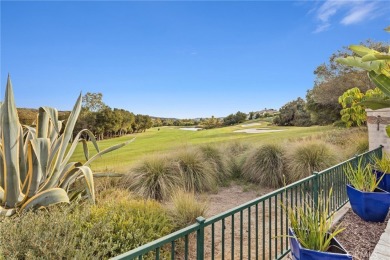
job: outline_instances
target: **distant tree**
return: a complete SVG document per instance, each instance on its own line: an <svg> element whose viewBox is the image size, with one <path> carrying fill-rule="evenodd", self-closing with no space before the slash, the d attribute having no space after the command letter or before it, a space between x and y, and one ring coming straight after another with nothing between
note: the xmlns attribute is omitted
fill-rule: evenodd
<svg viewBox="0 0 390 260"><path fill-rule="evenodd" d="M260 113L256 113L255 115L255 119L257 119L261 118L261 114Z"/></svg>
<svg viewBox="0 0 390 260"><path fill-rule="evenodd" d="M206 118L201 121L200 126L206 129L216 128L222 126L222 121L219 119L213 116L210 118Z"/></svg>
<svg viewBox="0 0 390 260"><path fill-rule="evenodd" d="M254 118L255 113L253 112L249 112L249 118L247 119L251 120L255 119Z"/></svg>
<svg viewBox="0 0 390 260"><path fill-rule="evenodd" d="M223 120L223 124L226 125L231 125L238 124L244 122L247 118L247 114L239 111L235 114L231 114L224 118Z"/></svg>
<svg viewBox="0 0 390 260"><path fill-rule="evenodd" d="M283 106L280 110L280 114L279 115L275 117L274 122L275 124L285 126L308 126L312 125L312 123L310 119L310 115L306 109L306 102L301 98L296 99L296 100L289 102Z"/></svg>
<svg viewBox="0 0 390 260"><path fill-rule="evenodd" d="M103 94L101 93L94 93L88 92L83 96L82 101L82 107L92 112L97 112L104 108L105 106L104 102L102 101L103 97Z"/></svg>
<svg viewBox="0 0 390 260"><path fill-rule="evenodd" d="M160 118L156 118L152 120L153 122L153 127L158 127L163 126L163 123L161 119Z"/></svg>

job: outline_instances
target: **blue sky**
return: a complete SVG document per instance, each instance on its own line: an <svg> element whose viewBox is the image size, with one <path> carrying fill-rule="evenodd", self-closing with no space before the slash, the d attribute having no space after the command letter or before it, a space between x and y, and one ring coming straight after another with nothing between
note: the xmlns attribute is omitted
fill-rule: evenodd
<svg viewBox="0 0 390 260"><path fill-rule="evenodd" d="M329 56L343 46L355 44L370 38L377 41L389 41L390 37L383 29L390 25L390 5L388 1L216 1L181 1L119 1L115 2L95 1L26 1L1 1L1 94L3 98L7 73L11 74L17 106L35 108L42 106L51 106L63 110L70 110L80 92L103 92L103 101L112 108L123 108L133 112L155 116L185 118L224 116L239 111L246 112L269 108L278 109L287 102L306 95L306 90L313 88L313 72L318 65L328 61Z"/></svg>

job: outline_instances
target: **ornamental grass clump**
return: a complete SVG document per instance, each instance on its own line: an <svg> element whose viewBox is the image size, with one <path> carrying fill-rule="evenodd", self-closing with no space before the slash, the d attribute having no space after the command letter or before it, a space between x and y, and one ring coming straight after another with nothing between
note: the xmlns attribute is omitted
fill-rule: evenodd
<svg viewBox="0 0 390 260"><path fill-rule="evenodd" d="M198 192L211 191L217 189L217 177L215 172L209 162L205 161L202 155L198 150L194 149L185 149L180 151L175 155L174 159L176 162L176 168L177 174L181 176L183 181L183 190L191 192Z"/></svg>
<svg viewBox="0 0 390 260"><path fill-rule="evenodd" d="M234 141L235 142L228 143L224 148L224 155L227 175L230 177L235 178L240 178L242 174L242 169L246 159L248 150L250 150L251 146L246 143L242 142Z"/></svg>
<svg viewBox="0 0 390 260"><path fill-rule="evenodd" d="M331 146L323 142L313 141L307 141L302 143L296 144L288 154L288 176L287 178L289 182L293 182L312 175L314 171L320 171L325 169L335 164L337 160L336 155Z"/></svg>
<svg viewBox="0 0 390 260"><path fill-rule="evenodd" d="M73 130L81 110L82 99L80 94L67 120L64 129L62 121L58 120L58 110L48 107L40 107L35 126L22 126L19 121L13 93L12 85L9 75L8 77L4 101L1 105L0 116L1 121L0 136L0 214L10 216L20 211L38 208L60 203L69 203L71 198L76 198L83 194L89 197L91 201L95 202L94 180L93 173L89 166L93 161L102 155L126 145L129 141L100 151L93 133L86 129L80 131L77 135L73 137ZM85 163L69 161L79 142L83 143L84 154L86 159ZM90 157L86 139L82 139L82 135L88 135L97 152L94 156ZM83 190L74 190L73 184L81 178L84 180L85 185Z"/></svg>
<svg viewBox="0 0 390 260"><path fill-rule="evenodd" d="M365 192L372 192L378 187L379 183L383 177L384 176L383 174L381 178L377 179L377 175L373 174L372 167L369 163L364 166L362 164L362 158L364 157L361 157L358 162L355 168L352 163L348 163L344 168L344 173L352 186L356 189Z"/></svg>
<svg viewBox="0 0 390 260"><path fill-rule="evenodd" d="M148 199L153 199L161 201L170 198L173 191L183 186L183 179L180 172L175 169L178 167L173 164L172 160L161 156L150 156L152 157L145 158L139 165L132 169L130 173L123 178L122 182L122 186L127 188L143 198Z"/></svg>
<svg viewBox="0 0 390 260"><path fill-rule="evenodd" d="M198 201L194 193L182 191L183 190L178 190L173 193L172 197L173 209L171 213L174 222L177 228L182 228L187 226L196 222L196 218L200 216L204 216L207 210L207 203L204 201Z"/></svg>
<svg viewBox="0 0 390 260"><path fill-rule="evenodd" d="M224 159L222 153L220 149L214 145L207 144L209 145L204 145L199 147L200 150L205 160L210 163L211 166L215 172L219 184L223 184L227 182L228 176Z"/></svg>
<svg viewBox="0 0 390 260"><path fill-rule="evenodd" d="M333 223L334 212L330 212L329 206L331 199L332 189L329 190L329 195L325 200L321 194L317 195L319 197L317 206L311 201L305 201L302 205L294 207L287 207L286 205L282 204L283 209L287 212L290 223L290 226L293 230L297 239L302 246L308 249L320 251L327 251L333 238L345 229L340 227L339 225L332 229L332 221Z"/></svg>
<svg viewBox="0 0 390 260"><path fill-rule="evenodd" d="M284 176L286 169L286 165L285 152L283 148L279 145L275 144L267 144L262 146L251 151L243 166L242 176L250 181L274 188L277 188L283 186L285 181Z"/></svg>

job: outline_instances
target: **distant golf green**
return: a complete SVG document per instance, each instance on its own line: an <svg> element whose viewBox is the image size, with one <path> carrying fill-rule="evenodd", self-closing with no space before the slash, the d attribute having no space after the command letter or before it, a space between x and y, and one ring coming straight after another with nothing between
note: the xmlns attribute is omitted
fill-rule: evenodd
<svg viewBox="0 0 390 260"><path fill-rule="evenodd" d="M195 131L179 129L184 127L175 127L169 126L149 129L144 133L138 133L116 138L99 141L98 143L101 150L111 146L131 139L135 137L135 141L120 149L105 155L95 161L92 165L92 169L96 172L114 172L125 173L133 165L143 157L157 153L161 154L167 152L176 150L186 146L196 145L200 144L223 143L234 141L240 141L255 144L268 142L281 142L291 138L303 137L326 132L336 129L334 127L328 126L298 127L286 127L268 126L268 122L260 121L247 121L249 122L238 125L214 129ZM84 154L80 145L75 152L71 161L85 161ZM91 156L95 153L93 146L89 144ZM259 132L257 133L234 132L245 130L249 132Z"/></svg>

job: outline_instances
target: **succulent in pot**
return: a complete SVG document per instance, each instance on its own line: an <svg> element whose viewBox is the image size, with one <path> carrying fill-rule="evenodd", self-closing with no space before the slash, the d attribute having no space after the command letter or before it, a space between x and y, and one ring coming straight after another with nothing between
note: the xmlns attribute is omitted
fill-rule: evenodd
<svg viewBox="0 0 390 260"><path fill-rule="evenodd" d="M351 184L347 184L347 194L349 198L352 210L365 221L378 222L383 222L385 219L389 210L390 202L390 193L378 188L378 186L383 176L378 179L376 175L372 173L372 167L369 163L363 166L362 157L358 162L356 166L353 166L350 162L344 169L344 173Z"/></svg>
<svg viewBox="0 0 390 260"><path fill-rule="evenodd" d="M330 212L329 205L332 192L332 188L327 198L323 198L323 193L319 193L318 205L310 201L295 207L287 207L283 204L282 206L287 213L290 221L289 234L290 246L293 259L352 259L351 255L347 253L337 240L335 236L345 229L340 227L340 225L333 227L332 226L334 212Z"/></svg>
<svg viewBox="0 0 390 260"><path fill-rule="evenodd" d="M374 167L373 171L377 178L377 180L380 180L378 184L378 187L388 192L390 192L390 158L388 154L383 154L385 155L380 158L381 157L374 157Z"/></svg>

